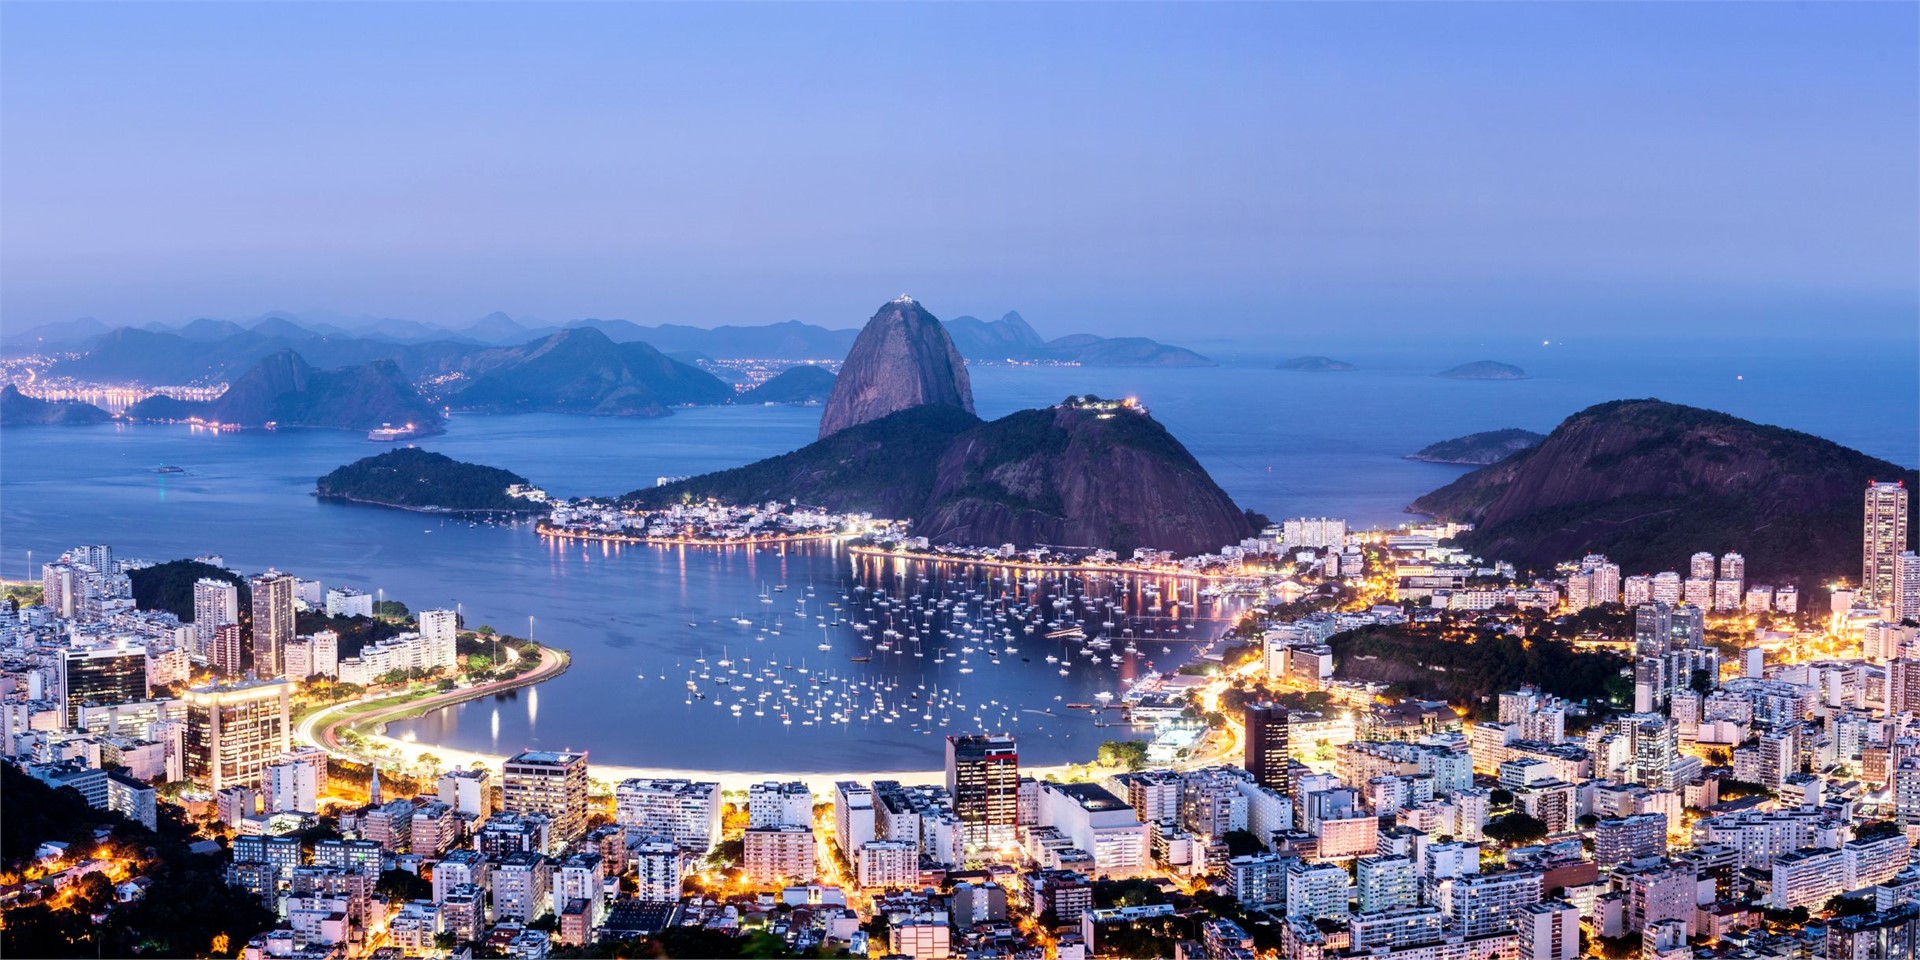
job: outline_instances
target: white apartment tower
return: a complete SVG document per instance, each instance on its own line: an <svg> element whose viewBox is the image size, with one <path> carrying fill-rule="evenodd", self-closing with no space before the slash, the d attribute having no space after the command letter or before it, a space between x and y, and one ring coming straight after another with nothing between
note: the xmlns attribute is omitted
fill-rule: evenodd
<svg viewBox="0 0 1920 960"><path fill-rule="evenodd" d="M1901 482L1871 482L1866 490L1863 529L1863 564L1860 588L1862 598L1872 606L1887 607L1896 593L1895 566L1897 556L1908 549L1909 493Z"/></svg>

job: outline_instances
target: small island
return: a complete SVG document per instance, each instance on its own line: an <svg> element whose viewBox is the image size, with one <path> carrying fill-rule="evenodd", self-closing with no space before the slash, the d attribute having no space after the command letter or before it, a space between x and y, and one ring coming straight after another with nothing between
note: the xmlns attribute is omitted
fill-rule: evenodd
<svg viewBox="0 0 1920 960"><path fill-rule="evenodd" d="M1437 377L1460 380L1518 380L1527 378L1526 372L1518 366L1489 360L1482 360L1462 364L1440 372Z"/></svg>
<svg viewBox="0 0 1920 960"><path fill-rule="evenodd" d="M821 365L801 364L789 368L741 394L737 401L744 404L763 403L824 403L830 396L837 377L832 371Z"/></svg>
<svg viewBox="0 0 1920 960"><path fill-rule="evenodd" d="M427 512L499 516L539 515L549 511L544 493L532 487L527 479L505 470L457 461L438 453L407 447L369 457L339 468L317 480L315 495L323 499Z"/></svg>
<svg viewBox="0 0 1920 960"><path fill-rule="evenodd" d="M1513 454L1537 446L1545 437L1541 434L1516 427L1476 433L1431 444L1407 456L1408 459L1434 463L1466 465L1485 465L1495 463Z"/></svg>
<svg viewBox="0 0 1920 960"><path fill-rule="evenodd" d="M79 401L48 401L22 394L13 384L7 384L0 392L0 425L16 426L23 425L67 425L100 423L111 419L111 415L99 407Z"/></svg>
<svg viewBox="0 0 1920 960"><path fill-rule="evenodd" d="M1323 356L1297 356L1283 361L1275 369L1305 372L1350 372L1359 369L1353 364Z"/></svg>

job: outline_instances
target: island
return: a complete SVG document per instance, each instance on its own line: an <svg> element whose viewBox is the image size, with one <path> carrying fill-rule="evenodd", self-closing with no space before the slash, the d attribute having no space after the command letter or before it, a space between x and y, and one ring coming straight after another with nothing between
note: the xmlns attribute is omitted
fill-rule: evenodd
<svg viewBox="0 0 1920 960"><path fill-rule="evenodd" d="M1436 375L1442 378L1461 380L1518 380L1527 378L1526 372L1518 366L1490 360L1482 360L1462 364L1440 372Z"/></svg>
<svg viewBox="0 0 1920 960"><path fill-rule="evenodd" d="M738 402L745 404L806 403L823 403L831 396L837 376L823 365L803 364L791 367L741 394Z"/></svg>
<svg viewBox="0 0 1920 960"><path fill-rule="evenodd" d="M526 478L502 469L457 461L445 455L407 446L343 466L318 479L314 493L322 499L427 512L501 516L537 515L548 512L545 494L532 486Z"/></svg>
<svg viewBox="0 0 1920 960"><path fill-rule="evenodd" d="M1353 364L1323 356L1312 355L1289 358L1277 365L1276 369L1303 372L1350 372L1359 369Z"/></svg>
<svg viewBox="0 0 1920 960"><path fill-rule="evenodd" d="M1513 454L1537 446L1546 436L1542 434L1515 427L1475 433L1434 443L1406 456L1410 459L1433 463L1483 466L1500 461Z"/></svg>
<svg viewBox="0 0 1920 960"><path fill-rule="evenodd" d="M108 412L94 405L76 401L57 402L44 400L23 394L13 384L7 384L0 392L0 425L14 426L25 425L67 425L100 423L112 418Z"/></svg>

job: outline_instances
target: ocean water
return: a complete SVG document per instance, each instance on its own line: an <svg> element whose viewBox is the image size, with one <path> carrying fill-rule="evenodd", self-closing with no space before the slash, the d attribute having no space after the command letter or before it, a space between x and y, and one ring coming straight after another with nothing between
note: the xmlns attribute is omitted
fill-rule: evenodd
<svg viewBox="0 0 1920 960"><path fill-rule="evenodd" d="M811 618L859 584L899 595L948 591L955 571L866 569L827 549L754 552L560 546L541 541L527 525L495 526L315 500L309 493L319 474L380 449L354 434L325 431L217 434L172 425L0 429L0 573L18 578L74 543L110 542L123 555L160 560L211 553L248 572L273 565L306 577L378 591L418 608L458 604L471 624L490 623L565 646L576 658L568 674L530 691L456 707L394 728L394 732L470 749L589 748L600 763L741 770L911 769L937 763L939 735L969 725L1020 732L1024 754L1036 764L1081 758L1116 732L1089 718L1028 713L1086 699L1151 666L1172 667L1193 645L1162 641L1174 621L1206 634L1206 615L1175 621L1138 607L1139 586L1093 585L1135 597L1114 631L1135 630L1139 653L1061 678L1031 644L963 676L956 661L894 655L855 665L850 627L830 627L832 652L819 652L818 620L799 630L798 600L815 588ZM972 377L980 414L991 417L1079 393L1140 397L1242 505L1272 515L1342 516L1361 526L1398 523L1407 502L1464 471L1403 458L1430 441L1506 426L1545 430L1574 410L1612 398L1654 396L1809 431L1908 466L1920 462L1920 371L1911 346L1807 343L1790 350L1760 347L1541 349L1537 355L1434 354L1406 349L1336 354L1364 368L1347 374L1294 374L1251 362L1196 370L975 367ZM742 407L685 410L658 420L605 420L537 414L455 418L448 433L419 443L450 456L511 469L562 495L615 493L785 452L813 438L818 408ZM878 694L887 714L937 693L947 728L873 719L825 727L780 723L777 713L737 719L708 699L685 704L687 672L724 655L806 685L822 673L850 693ZM1485 355L1522 364L1533 376L1517 382L1455 382L1432 377L1433 370ZM767 679L729 696L781 689ZM181 465L186 474L155 474L160 463Z"/></svg>

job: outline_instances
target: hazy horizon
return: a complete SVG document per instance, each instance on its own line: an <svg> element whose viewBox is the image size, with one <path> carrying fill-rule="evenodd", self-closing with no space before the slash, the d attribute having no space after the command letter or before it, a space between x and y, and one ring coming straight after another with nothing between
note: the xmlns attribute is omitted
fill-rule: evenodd
<svg viewBox="0 0 1920 960"><path fill-rule="evenodd" d="M1915 339L1920 100L1914 5L821 5L756 7L748 30L737 7L592 4L175 5L6 4L0 40L0 330L93 316L112 326L321 310L463 326L494 310L561 323L587 317L708 326L799 320L837 329L861 324L884 299L907 291L944 318L1018 310L1045 334L1141 335L1176 343L1321 336L1328 327L1375 336Z"/></svg>

